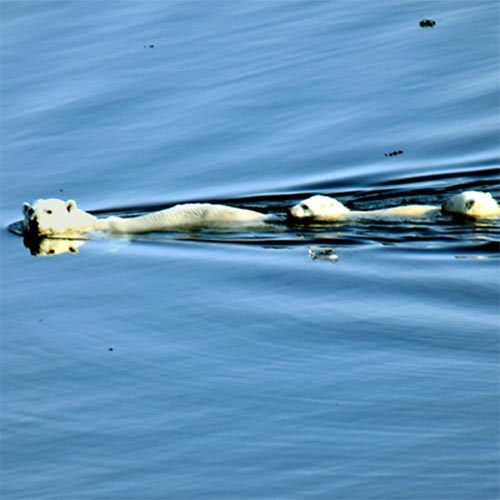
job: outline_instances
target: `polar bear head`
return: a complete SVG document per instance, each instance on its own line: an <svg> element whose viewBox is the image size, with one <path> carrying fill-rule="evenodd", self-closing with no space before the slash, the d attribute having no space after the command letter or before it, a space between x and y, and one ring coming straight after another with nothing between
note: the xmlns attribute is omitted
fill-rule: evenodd
<svg viewBox="0 0 500 500"><path fill-rule="evenodd" d="M61 234L77 232L82 229L92 227L96 219L95 217L78 208L76 202L72 200L66 201L55 199L41 199L36 201L32 205L24 202L23 209L26 230L34 235L43 236L61 235Z"/></svg>
<svg viewBox="0 0 500 500"><path fill-rule="evenodd" d="M315 195L292 207L289 212L292 217L301 218L335 219L349 212L349 209L337 200L327 196L319 195Z"/></svg>
<svg viewBox="0 0 500 500"><path fill-rule="evenodd" d="M456 214L472 218L490 217L500 215L500 209L498 204L490 193L475 191L467 191L454 196L442 205L442 213Z"/></svg>

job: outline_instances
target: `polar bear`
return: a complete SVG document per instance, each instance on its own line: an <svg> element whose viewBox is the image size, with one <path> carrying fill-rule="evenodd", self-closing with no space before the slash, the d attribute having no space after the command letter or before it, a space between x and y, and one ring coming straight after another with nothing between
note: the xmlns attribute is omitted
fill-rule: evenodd
<svg viewBox="0 0 500 500"><path fill-rule="evenodd" d="M292 207L289 211L292 218L310 218L323 221L370 219L395 219L432 218L442 213L462 216L473 219L492 218L500 216L500 209L497 202L493 198L491 194L477 191L468 191L454 196L440 207L431 205L407 205L385 209L362 211L350 210L337 200L328 196L318 195L313 196Z"/></svg>
<svg viewBox="0 0 500 500"><path fill-rule="evenodd" d="M442 212L445 213L462 215L468 218L476 219L491 218L496 218L500 217L500 208L498 204L491 194L491 193L475 191L467 191L454 196L442 205Z"/></svg>
<svg viewBox="0 0 500 500"><path fill-rule="evenodd" d="M92 230L97 222L97 218L79 209L73 200L65 201L57 199L41 199L34 202L32 205L26 202L23 205L23 209L25 228L32 234L40 236L72 235L88 230Z"/></svg>
<svg viewBox="0 0 500 500"><path fill-rule="evenodd" d="M136 217L125 218L114 216L106 218L98 218L80 209L74 200L65 201L58 199L39 199L32 204L24 203L23 208L25 230L33 235L49 237L54 236L76 236L83 233L98 231L113 233L142 233L183 228L210 227L226 227L236 223L243 224L257 224L265 221L266 215L256 211L215 204L204 203L182 204L167 209Z"/></svg>
<svg viewBox="0 0 500 500"><path fill-rule="evenodd" d="M323 221L350 220L367 219L390 218L404 219L405 218L419 218L434 217L440 213L440 207L429 205L409 205L384 209L365 211L359 211L351 210L337 200L327 196L319 195L315 195L292 207L289 211L290 216L297 219L308 218Z"/></svg>

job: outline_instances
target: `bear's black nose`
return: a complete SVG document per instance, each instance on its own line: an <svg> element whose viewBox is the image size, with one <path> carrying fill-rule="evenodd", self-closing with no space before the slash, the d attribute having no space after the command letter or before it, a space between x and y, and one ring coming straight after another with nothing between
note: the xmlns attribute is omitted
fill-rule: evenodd
<svg viewBox="0 0 500 500"><path fill-rule="evenodd" d="M286 215L287 221L296 221L296 217L294 215L292 211L292 207L288 207L286 210Z"/></svg>
<svg viewBox="0 0 500 500"><path fill-rule="evenodd" d="M30 218L28 222L28 228L29 232L33 234L38 235L39 231L39 224L37 219L35 218Z"/></svg>

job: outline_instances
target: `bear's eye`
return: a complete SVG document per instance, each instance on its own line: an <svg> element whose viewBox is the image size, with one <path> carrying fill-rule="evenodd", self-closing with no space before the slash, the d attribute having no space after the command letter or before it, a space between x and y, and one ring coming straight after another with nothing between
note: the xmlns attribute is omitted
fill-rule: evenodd
<svg viewBox="0 0 500 500"><path fill-rule="evenodd" d="M52 255L55 254L55 250L54 249L50 249L48 252L48 254Z"/></svg>
<svg viewBox="0 0 500 500"><path fill-rule="evenodd" d="M467 210L471 209L474 205L475 204L475 200L468 200L465 204L465 206Z"/></svg>
<svg viewBox="0 0 500 500"><path fill-rule="evenodd" d="M46 209L45 212L50 215L54 212L50 209Z"/></svg>
<svg viewBox="0 0 500 500"><path fill-rule="evenodd" d="M309 210L309 208L307 204L303 203L300 205L302 209L307 210Z"/></svg>

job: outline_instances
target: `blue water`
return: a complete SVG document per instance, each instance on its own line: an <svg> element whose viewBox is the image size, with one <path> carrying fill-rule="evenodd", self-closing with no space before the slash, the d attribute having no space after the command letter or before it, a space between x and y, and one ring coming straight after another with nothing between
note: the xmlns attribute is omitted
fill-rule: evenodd
<svg viewBox="0 0 500 500"><path fill-rule="evenodd" d="M444 2L295 1L209 2L4 0L1 5L1 206L2 210L1 439L1 498L25 500L310 499L333 500L494 500L499 498L499 223L454 221L446 218L417 222L274 226L264 230L176 232L130 238L103 238L78 244L78 253L36 258L6 226L21 218L21 203L44 197L75 199L82 208L100 213L133 213L187 201L219 201L275 213L313 193L333 195L352 208L376 208L407 203L438 203L467 188L490 191L499 199L499 35L497 2L487 0ZM336 256L331 260L309 257L319 249ZM419 28L422 18L436 19L435 28Z"/></svg>

